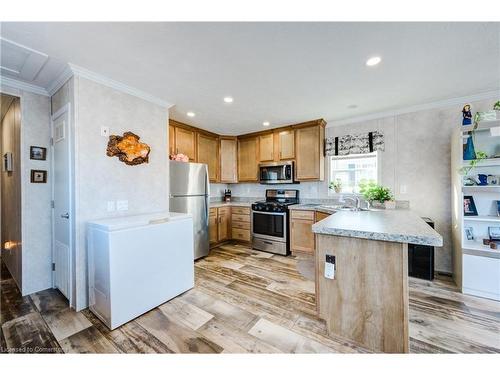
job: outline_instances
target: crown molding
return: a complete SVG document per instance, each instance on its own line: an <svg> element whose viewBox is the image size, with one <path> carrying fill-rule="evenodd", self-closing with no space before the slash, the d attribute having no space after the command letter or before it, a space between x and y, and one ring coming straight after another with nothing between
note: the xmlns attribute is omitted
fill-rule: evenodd
<svg viewBox="0 0 500 375"><path fill-rule="evenodd" d="M49 96L49 94L45 88L35 85L28 83L2 75L0 75L0 86L6 86L20 90L21 90L44 96Z"/></svg>
<svg viewBox="0 0 500 375"><path fill-rule="evenodd" d="M65 67L65 68L57 78L53 80L47 89L48 92L50 96L53 96L69 79L73 76L73 72L70 67L69 65Z"/></svg>
<svg viewBox="0 0 500 375"><path fill-rule="evenodd" d="M83 68L70 63L69 67L73 74L93 81L104 85L122 92L132 95L160 106L168 109L174 105L140 90L127 85Z"/></svg>
<svg viewBox="0 0 500 375"><path fill-rule="evenodd" d="M500 87L499 89L466 96L447 99L414 106L406 107L388 111L374 113L350 118L342 120L333 120L327 121L327 128L361 122L396 116L404 114L439 108L457 105L464 105L465 103L489 99L500 99Z"/></svg>

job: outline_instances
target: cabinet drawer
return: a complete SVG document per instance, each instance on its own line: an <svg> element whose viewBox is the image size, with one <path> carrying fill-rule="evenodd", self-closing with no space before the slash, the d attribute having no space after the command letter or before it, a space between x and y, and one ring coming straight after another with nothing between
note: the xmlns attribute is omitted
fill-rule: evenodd
<svg viewBox="0 0 500 375"><path fill-rule="evenodd" d="M250 222L250 215L232 214L232 221L245 222Z"/></svg>
<svg viewBox="0 0 500 375"><path fill-rule="evenodd" d="M250 228L250 222L244 222L232 221L232 228L242 229L246 229L249 230Z"/></svg>
<svg viewBox="0 0 500 375"><path fill-rule="evenodd" d="M244 215L249 215L250 213L250 208L246 207L237 207L233 206L232 208L232 212L233 214Z"/></svg>
<svg viewBox="0 0 500 375"><path fill-rule="evenodd" d="M225 214L229 215L231 212L231 207L220 207L218 208L218 212L219 216L221 214Z"/></svg>
<svg viewBox="0 0 500 375"><path fill-rule="evenodd" d="M232 231L232 239L240 240L249 242L251 237L250 236L250 230L234 228L233 226Z"/></svg>
<svg viewBox="0 0 500 375"><path fill-rule="evenodd" d="M315 213L314 211L290 210L291 212L291 218L294 219L314 220Z"/></svg>
<svg viewBox="0 0 500 375"><path fill-rule="evenodd" d="M209 211L209 216L217 216L217 208L210 208Z"/></svg>

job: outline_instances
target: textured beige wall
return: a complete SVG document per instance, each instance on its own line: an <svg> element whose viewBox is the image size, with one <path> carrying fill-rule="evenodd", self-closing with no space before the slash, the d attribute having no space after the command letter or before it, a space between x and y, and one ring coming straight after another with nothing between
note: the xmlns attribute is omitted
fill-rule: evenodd
<svg viewBox="0 0 500 375"><path fill-rule="evenodd" d="M26 295L52 287L52 276L51 265L52 261L51 210L51 161L50 138L51 134L50 127L50 101L48 97L27 92L23 92L21 99L21 144L22 150L21 154L22 172L22 219L23 248L22 275L23 281L22 294ZM30 146L38 146L47 148L47 157L45 161L30 160ZM47 171L47 183L30 183L30 169Z"/></svg>
<svg viewBox="0 0 500 375"><path fill-rule="evenodd" d="M1 156L8 152L12 152L13 158L13 172L6 172L1 167L1 193L2 207L1 211L2 221L2 242L11 241L17 244L14 248L2 251L2 258L20 289L22 289L22 266L21 215L21 193L20 189L21 183L20 150L20 123L21 119L20 106L20 100L17 98L10 106L3 119L1 129Z"/></svg>
<svg viewBox="0 0 500 375"><path fill-rule="evenodd" d="M93 219L122 215L129 215L168 210L168 157L167 153L168 137L167 127L168 121L168 109L159 106L81 77L74 77L75 95L76 181L76 298L77 310L87 306L87 273L86 222ZM100 135L100 126L108 126L111 134L121 134L126 131L131 131L139 135L142 141L151 146L150 163L136 166L127 166L116 158L106 156L107 138ZM107 201L128 200L130 209L126 212L107 212Z"/></svg>

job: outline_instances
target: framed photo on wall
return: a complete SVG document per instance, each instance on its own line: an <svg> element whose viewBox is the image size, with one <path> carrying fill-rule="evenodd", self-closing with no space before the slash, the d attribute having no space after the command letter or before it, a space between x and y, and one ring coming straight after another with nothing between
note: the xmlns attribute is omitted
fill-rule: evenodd
<svg viewBox="0 0 500 375"><path fill-rule="evenodd" d="M464 216L478 216L478 214L473 197L474 196L464 196L463 206L464 210Z"/></svg>
<svg viewBox="0 0 500 375"><path fill-rule="evenodd" d="M47 181L47 171L43 170L31 170L31 183L46 183Z"/></svg>
<svg viewBox="0 0 500 375"><path fill-rule="evenodd" d="M46 160L46 157L47 149L43 147L35 146L30 146L30 159L35 160Z"/></svg>

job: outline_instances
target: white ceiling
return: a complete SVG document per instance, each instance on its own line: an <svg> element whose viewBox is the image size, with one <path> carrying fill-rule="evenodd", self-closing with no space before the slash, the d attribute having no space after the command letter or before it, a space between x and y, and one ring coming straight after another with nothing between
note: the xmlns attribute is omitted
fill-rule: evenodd
<svg viewBox="0 0 500 375"><path fill-rule="evenodd" d="M277 126L318 118L338 120L494 90L500 88L500 23L3 23L1 32L3 37L47 54L54 64L69 62L141 90L176 105L170 110L172 118L223 134L238 134L261 130L264 119ZM365 59L378 54L383 58L381 65L371 68L365 67ZM47 87L51 84L44 82L59 66L48 73L38 75L38 84ZM234 97L234 103L226 104L221 100L227 95ZM194 111L197 117L187 118L186 111ZM347 107L357 105L355 109Z"/></svg>

